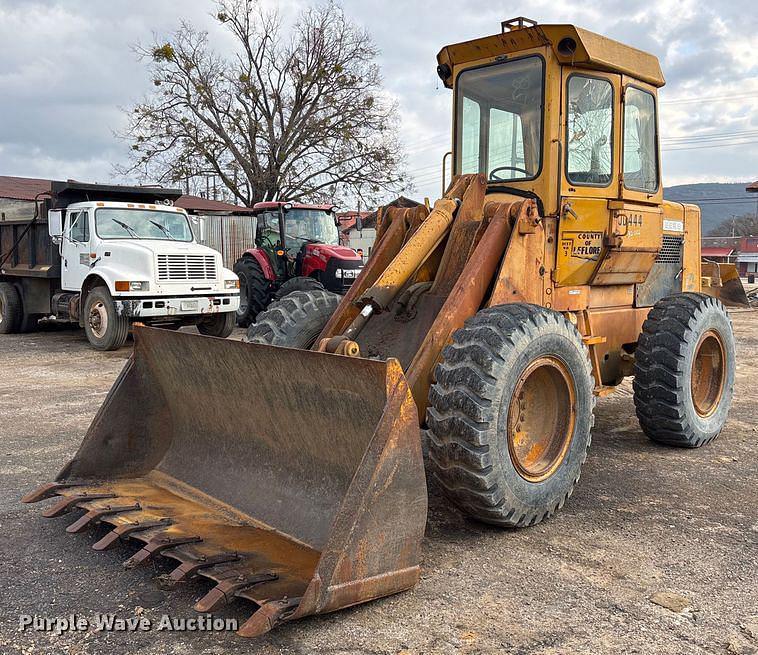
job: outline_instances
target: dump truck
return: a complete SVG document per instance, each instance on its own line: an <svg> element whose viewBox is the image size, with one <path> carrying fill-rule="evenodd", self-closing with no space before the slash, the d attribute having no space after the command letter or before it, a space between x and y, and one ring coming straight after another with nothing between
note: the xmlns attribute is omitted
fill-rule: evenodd
<svg viewBox="0 0 758 655"><path fill-rule="evenodd" d="M162 188L53 181L49 191L39 194L35 201L0 201L0 334L30 331L42 320L80 324L94 349L115 350L124 345L133 321L172 329L194 324L202 334L226 338L233 331L239 300L239 281L233 272L223 267L219 253L196 242L186 211L173 205L182 191Z"/></svg>
<svg viewBox="0 0 758 655"><path fill-rule="evenodd" d="M128 538L142 546L126 563L132 567L159 555L176 562L171 579L203 578L215 584L195 607L207 612L240 598L251 601L254 611L238 633L254 637L284 622L353 605L410 588L418 582L427 508L426 473L465 516L504 528L528 527L546 519L568 502L589 452L596 398L611 393L626 376L633 376L634 403L642 431L659 445L697 448L715 439L724 425L734 389L735 344L729 317L718 299L702 294L699 208L662 200L656 92L665 83L656 57L571 25L539 25L521 18L502 23L501 33L444 47L438 56L438 75L453 94L453 179L433 208L391 208L381 213L376 244L360 276L314 335L308 303L318 304L321 291L296 291L280 301L278 319L246 343L144 328L135 331L135 351L89 429L80 448L54 481L29 493L26 502L55 498L43 515L58 516L78 510L69 532L103 525L94 547L101 550ZM310 348L301 349L306 323ZM429 451L425 470L422 437ZM246 409L231 416L229 405ZM298 293L304 302L287 304Z"/></svg>
<svg viewBox="0 0 758 655"><path fill-rule="evenodd" d="M234 270L239 276L241 301L237 313L237 324L245 328L255 321L258 313L266 309L271 302L282 298L293 291L306 290L326 290L333 294L344 294L359 275L363 265L362 257L352 249L340 244L337 218L334 205L317 205L278 201L257 202L253 207L256 222L254 247L245 251L235 264Z"/></svg>

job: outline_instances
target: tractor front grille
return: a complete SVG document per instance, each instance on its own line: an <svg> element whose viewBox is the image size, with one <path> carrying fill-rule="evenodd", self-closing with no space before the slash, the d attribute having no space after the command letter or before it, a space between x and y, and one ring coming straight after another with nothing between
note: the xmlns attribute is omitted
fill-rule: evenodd
<svg viewBox="0 0 758 655"><path fill-rule="evenodd" d="M162 281L205 280L213 280L217 279L216 257L211 255L157 254L158 279Z"/></svg>
<svg viewBox="0 0 758 655"><path fill-rule="evenodd" d="M681 264L682 262L682 253L683 237L677 236L673 236L664 234L661 247L656 259L656 263Z"/></svg>

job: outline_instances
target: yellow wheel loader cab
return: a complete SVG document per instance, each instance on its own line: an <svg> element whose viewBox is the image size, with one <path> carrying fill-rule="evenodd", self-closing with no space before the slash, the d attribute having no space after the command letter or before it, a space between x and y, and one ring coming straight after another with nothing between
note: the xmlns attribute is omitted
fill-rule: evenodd
<svg viewBox="0 0 758 655"><path fill-rule="evenodd" d="M702 293L698 207L662 200L657 91L664 82L656 57L570 25L538 25L521 18L504 22L499 34L442 48L437 72L453 93L453 180L432 208L380 208L376 244L364 270L339 304L324 291L298 291L271 305L249 329L246 343L138 327L134 353L92 424L78 453L53 482L27 495L27 502L56 497L46 516L84 511L68 531L105 525L96 549L134 538L144 546L128 563L133 566L158 555L177 561L173 579L197 577L216 584L196 607L206 612L239 598L253 602L254 611L239 632L256 636L283 621L337 609L407 589L418 581L420 548L426 520L426 489L420 427L428 444L427 470L461 511L481 521L512 528L535 524L558 510L569 498L589 450L595 400L634 374L634 401L642 430L657 443L696 448L718 436L732 398L735 347L730 321L720 301Z"/></svg>

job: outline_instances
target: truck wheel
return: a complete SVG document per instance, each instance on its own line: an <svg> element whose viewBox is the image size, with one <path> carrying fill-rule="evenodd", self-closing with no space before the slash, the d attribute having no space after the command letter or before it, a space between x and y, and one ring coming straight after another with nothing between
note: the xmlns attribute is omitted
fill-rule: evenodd
<svg viewBox="0 0 758 655"><path fill-rule="evenodd" d="M339 295L323 290L313 290L309 291L295 291L272 303L266 311L260 313L256 322L248 328L247 342L258 343L302 349L310 348L336 309L341 299Z"/></svg>
<svg viewBox="0 0 758 655"><path fill-rule="evenodd" d="M16 288L8 282L0 282L0 334L9 334L18 332L23 318L23 312L21 298Z"/></svg>
<svg viewBox="0 0 758 655"><path fill-rule="evenodd" d="M325 289L322 283L315 278L309 277L299 276L290 279L283 283L277 290L274 295L274 298L278 300L295 291L304 291L323 290Z"/></svg>
<svg viewBox="0 0 758 655"><path fill-rule="evenodd" d="M257 260L248 255L241 258L234 264L234 272L238 275L240 282L240 304L236 314L237 324L242 327L246 327L255 320L256 316L268 306L271 298L271 283L265 276L261 267Z"/></svg>
<svg viewBox="0 0 758 655"><path fill-rule="evenodd" d="M720 432L726 420L732 397L735 374L735 344L731 322L722 303L713 297L696 293L683 293L662 299L653 307L644 323L635 355L634 401L638 418L645 434L654 441L670 445L695 448L712 441Z"/></svg>
<svg viewBox="0 0 758 655"><path fill-rule="evenodd" d="M129 330L129 320L126 316L118 314L111 295L106 287L98 286L90 291L85 302L84 327L87 338L93 347L98 350L105 351L116 350L123 346L127 338Z"/></svg>
<svg viewBox="0 0 758 655"><path fill-rule="evenodd" d="M502 526L524 527L538 523L558 510L572 493L590 444L595 399L589 354L579 333L562 315L539 306L513 303L481 310L453 334L453 343L444 348L441 363L435 368L436 381L430 389L427 417L430 472L454 503L472 518Z"/></svg>
<svg viewBox="0 0 758 655"><path fill-rule="evenodd" d="M215 314L208 318L200 320L197 325L198 332L206 336L210 336L222 338L226 338L231 335L235 327L236 317L234 312L224 312Z"/></svg>

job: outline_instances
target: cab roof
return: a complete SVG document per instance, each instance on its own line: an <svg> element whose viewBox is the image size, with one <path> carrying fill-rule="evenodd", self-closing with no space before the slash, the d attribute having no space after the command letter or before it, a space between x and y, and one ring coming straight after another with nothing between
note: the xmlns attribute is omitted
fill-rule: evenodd
<svg viewBox="0 0 758 655"><path fill-rule="evenodd" d="M266 210L277 209L284 205L291 205L293 209L312 209L326 211L331 211L336 206L331 204L307 204L284 201L268 201L264 202L258 202L253 205L253 210Z"/></svg>
<svg viewBox="0 0 758 655"><path fill-rule="evenodd" d="M628 75L657 87L663 86L665 82L658 58L651 54L570 24L550 24L540 25L531 20L520 17L501 23L502 33L442 47L437 56L438 72L446 87L453 88L453 69L461 64L513 53L541 46L551 46L560 63Z"/></svg>

